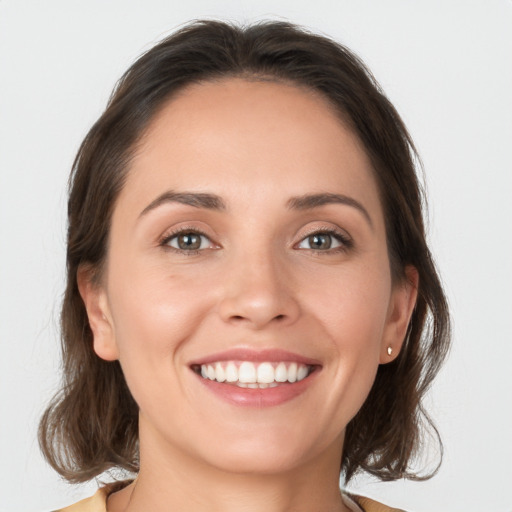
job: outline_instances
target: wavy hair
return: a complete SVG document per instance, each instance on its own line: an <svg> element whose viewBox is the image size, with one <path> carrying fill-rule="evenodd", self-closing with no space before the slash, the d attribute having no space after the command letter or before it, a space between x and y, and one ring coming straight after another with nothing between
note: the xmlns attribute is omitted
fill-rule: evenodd
<svg viewBox="0 0 512 512"><path fill-rule="evenodd" d="M175 32L140 57L121 78L114 90L105 111L87 134L74 161L69 184L67 251L67 282L61 315L63 370L63 385L46 410L40 423L39 438L43 453L50 464L70 482L84 482L112 468L138 471L138 407L131 395L118 362L106 362L95 355L86 311L77 286L77 270L84 265L100 276L106 254L112 213L138 142L159 109L179 91L191 84L232 77L289 83L320 93L359 138L372 163L383 207L392 275L395 280L405 279L405 267L412 264L419 273L418 297L402 350L393 362L379 367L375 382L363 406L347 426L340 468L348 482L358 471L365 471L383 480L428 478L435 470L423 476L415 471L412 464L421 447L425 427L432 429L440 444L439 434L422 406L422 400L447 354L450 332L447 302L426 241L423 217L424 195L416 174L420 160L402 119L362 61L345 47L328 38L285 22L264 22L244 27L218 21L196 21Z"/></svg>

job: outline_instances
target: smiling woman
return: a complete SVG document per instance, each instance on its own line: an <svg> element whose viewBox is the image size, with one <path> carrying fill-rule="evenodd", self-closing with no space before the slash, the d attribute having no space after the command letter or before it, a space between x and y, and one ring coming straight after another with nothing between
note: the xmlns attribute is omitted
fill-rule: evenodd
<svg viewBox="0 0 512 512"><path fill-rule="evenodd" d="M413 162L414 148L399 117L361 62L344 47L286 23L269 23L241 28L218 22L196 22L164 40L137 61L119 82L106 110L85 139L73 168L69 201L68 282L62 313L65 385L41 419L40 441L48 461L68 480L81 483L115 467L138 473L135 479L104 486L94 497L68 509L75 511L133 512L143 510L231 511L389 510L365 498L349 496L339 490L340 467L346 482L361 470L383 479L424 478L410 467L420 445L423 424L432 426L420 402L447 352L449 312L425 241L420 194Z"/></svg>

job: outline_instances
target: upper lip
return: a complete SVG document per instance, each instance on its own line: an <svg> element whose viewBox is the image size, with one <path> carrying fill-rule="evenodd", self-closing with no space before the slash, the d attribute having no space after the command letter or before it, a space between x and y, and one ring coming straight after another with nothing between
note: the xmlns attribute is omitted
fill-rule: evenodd
<svg viewBox="0 0 512 512"><path fill-rule="evenodd" d="M197 359L191 362L190 366L206 364L223 361L240 361L263 362L295 362L307 365L316 366L321 366L320 361L292 352L280 349L265 349L257 350L246 348L234 348L228 350L208 355Z"/></svg>

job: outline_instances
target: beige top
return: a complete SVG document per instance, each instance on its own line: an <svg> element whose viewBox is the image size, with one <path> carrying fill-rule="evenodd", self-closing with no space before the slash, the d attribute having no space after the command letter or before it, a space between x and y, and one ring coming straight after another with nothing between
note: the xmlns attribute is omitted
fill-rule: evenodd
<svg viewBox="0 0 512 512"><path fill-rule="evenodd" d="M93 496L80 501L68 507L54 511L57 512L107 512L106 504L108 495L112 492L114 485L106 485L98 490ZM344 503L354 512L405 512L405 511L387 506L365 497L350 495L344 493L343 496ZM118 490L120 485L116 482L115 486Z"/></svg>

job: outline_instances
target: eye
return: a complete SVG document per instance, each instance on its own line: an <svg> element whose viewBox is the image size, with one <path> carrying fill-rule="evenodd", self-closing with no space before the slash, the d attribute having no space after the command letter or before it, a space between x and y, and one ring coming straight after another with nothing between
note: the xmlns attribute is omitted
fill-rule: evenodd
<svg viewBox="0 0 512 512"><path fill-rule="evenodd" d="M352 247L352 240L346 235L334 230L321 230L310 234L299 243L298 248L303 249L308 249L320 252L336 252L346 250Z"/></svg>
<svg viewBox="0 0 512 512"><path fill-rule="evenodd" d="M206 234L196 230L184 229L170 234L162 240L161 245L164 246L169 247L181 253L196 254L201 250L211 248L213 248L213 244Z"/></svg>

